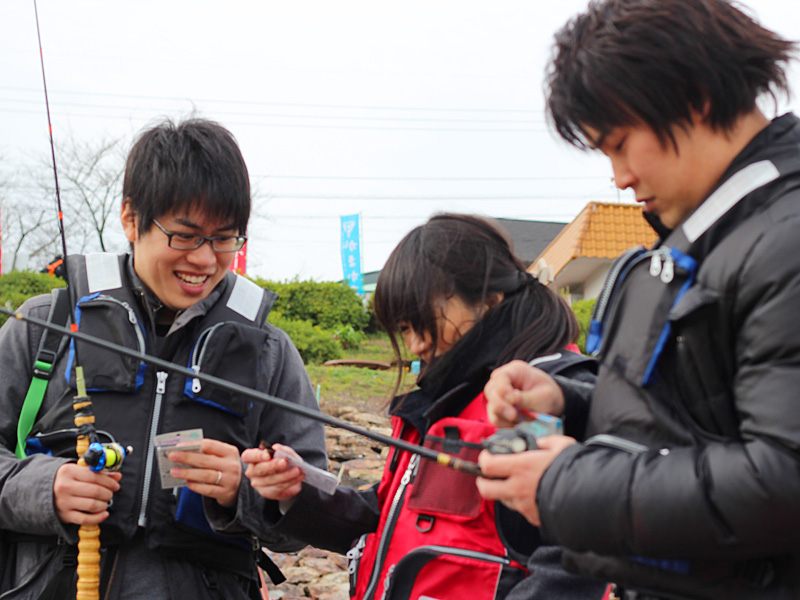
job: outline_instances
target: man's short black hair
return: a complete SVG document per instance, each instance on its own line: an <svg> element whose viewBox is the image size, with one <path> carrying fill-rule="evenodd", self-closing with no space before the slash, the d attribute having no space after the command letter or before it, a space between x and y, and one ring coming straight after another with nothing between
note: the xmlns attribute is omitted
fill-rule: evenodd
<svg viewBox="0 0 800 600"><path fill-rule="evenodd" d="M591 146L597 140L589 140L585 128L590 126L603 137L614 127L644 122L663 140L673 140L672 128L690 123L692 109L702 114L708 105L708 124L715 129L729 130L740 116L754 109L758 95L782 90L789 95L784 66L796 46L763 27L726 0L592 0L585 12L571 19L557 34L546 78L547 115L562 138L579 147Z"/></svg>
<svg viewBox="0 0 800 600"><path fill-rule="evenodd" d="M128 156L123 184L123 201L129 201L141 232L148 232L154 220L169 212L183 212L196 209L221 222L232 225L241 235L246 233L251 207L250 184L246 165L233 135L218 123L206 119L193 118L177 123L167 119L143 131L136 140Z"/></svg>

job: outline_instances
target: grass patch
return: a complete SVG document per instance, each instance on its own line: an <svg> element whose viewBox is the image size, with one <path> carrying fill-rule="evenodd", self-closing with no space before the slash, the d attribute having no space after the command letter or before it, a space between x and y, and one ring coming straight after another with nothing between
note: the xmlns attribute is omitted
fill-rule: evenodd
<svg viewBox="0 0 800 600"><path fill-rule="evenodd" d="M393 388L396 377L396 370L380 371L346 366L328 367L320 365L307 365L306 368L314 388L320 385L321 403L327 398L354 399L370 400L372 404L387 400Z"/></svg>
<svg viewBox="0 0 800 600"><path fill-rule="evenodd" d="M384 331L379 333L369 334L360 344L358 348L351 348L344 351L344 359L375 360L394 363L396 359L387 334ZM404 360L415 360L417 357L411 354L401 341L400 349Z"/></svg>
<svg viewBox="0 0 800 600"><path fill-rule="evenodd" d="M323 409L335 405L350 405L366 412L378 413L387 402L394 388L397 376L396 366L389 370L382 371L346 366L327 367L322 365L305 365L315 391L320 385L320 404ZM395 358L388 337L385 333L370 334L361 344L359 348L345 350L345 359L376 360L394 364ZM408 372L404 378L404 383L411 388L414 384L414 377Z"/></svg>

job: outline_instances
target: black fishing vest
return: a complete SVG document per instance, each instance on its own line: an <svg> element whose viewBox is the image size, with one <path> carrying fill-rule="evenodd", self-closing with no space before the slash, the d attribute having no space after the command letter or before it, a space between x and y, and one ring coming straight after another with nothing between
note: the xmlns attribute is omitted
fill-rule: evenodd
<svg viewBox="0 0 800 600"><path fill-rule="evenodd" d="M252 541L213 534L204 516L201 497L186 488L162 489L152 439L161 433L202 427L204 436L235 445L241 450L258 444L257 432L263 410L260 404L185 376L162 370L82 341L71 340L60 356L32 434L34 445L57 456L75 456L75 430L73 420L72 399L75 394L75 357L83 369L101 443L112 439L134 449L123 464L121 490L115 494L109 517L100 527L103 545L123 543L143 527L149 547L175 556L252 575ZM150 317L143 313L141 301L129 283L125 255L98 254L68 257L69 284L77 301L75 316L80 332L168 360L189 369L216 376L249 388L256 388L260 363L269 339L263 324L277 295L232 272L225 275L221 297L203 312L202 301L178 315L171 329L177 330L158 341Z"/></svg>

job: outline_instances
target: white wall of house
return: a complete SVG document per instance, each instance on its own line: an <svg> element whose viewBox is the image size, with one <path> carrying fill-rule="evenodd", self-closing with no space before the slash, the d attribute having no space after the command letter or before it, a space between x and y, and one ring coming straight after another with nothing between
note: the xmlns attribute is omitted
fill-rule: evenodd
<svg viewBox="0 0 800 600"><path fill-rule="evenodd" d="M608 264L608 265L596 271L584 282L583 297L589 299L598 297L602 289L603 284L612 264Z"/></svg>

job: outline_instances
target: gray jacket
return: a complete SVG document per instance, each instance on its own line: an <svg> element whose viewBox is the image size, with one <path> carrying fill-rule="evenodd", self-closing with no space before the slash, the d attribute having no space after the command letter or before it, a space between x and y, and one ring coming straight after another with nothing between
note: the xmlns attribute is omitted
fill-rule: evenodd
<svg viewBox="0 0 800 600"><path fill-rule="evenodd" d="M62 525L55 513L52 489L56 471L68 459L36 454L20 461L13 455L18 415L32 375L32 367L41 334L38 328L12 319L0 331L0 443L0 529L13 541L5 546L13 553L6 566L4 591L20 585L21 590L0 596L4 598L34 598L57 569L57 545L18 538L28 536L42 536L72 544L76 542L76 527ZM238 427L237 445L255 446L262 440L291 444L311 463L324 468L326 464L322 424L276 408L256 405L249 413L244 427ZM257 390L296 402L310 408L318 407L300 356L286 334L275 327L263 324L265 339L254 386ZM259 518L266 502L249 485L243 476L236 510L225 511L209 500L203 503L207 520L212 521L220 532L249 539L260 530ZM158 302L140 282L131 268L127 268L122 281L141 299L136 308L144 330L148 353L164 349L155 330L153 312ZM209 296L180 315L167 337L191 335L188 328L194 317L200 319L217 304L236 278L230 275ZM58 402L70 394L64 375L67 361L62 355L56 364L39 417L44 423L60 410ZM170 571L195 575L182 583L189 590L206 578L196 566L193 570L177 561L146 551L132 553L140 564L149 561L175 566ZM22 312L45 320L52 296L46 295L31 299L22 306ZM260 541L276 550L297 550L305 544L283 536L264 539ZM142 485L142 473L123 468L122 488ZM126 431L137 429L140 424L128 423L111 432L124 444ZM122 530L125 537L120 549L131 544L145 546ZM48 433L48 426L39 422L33 431ZM152 369L144 373L145 380L154 376ZM148 448L136 448L140 458L144 454ZM98 415L97 429L105 428ZM225 544L219 544L219 553L225 553ZM148 401L135 394L138 402ZM248 431L250 439L240 439ZM223 580L229 576L219 573Z"/></svg>

